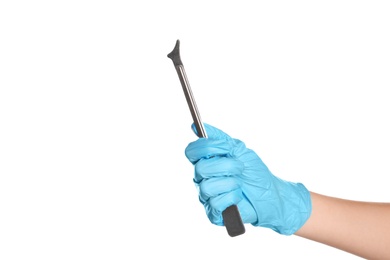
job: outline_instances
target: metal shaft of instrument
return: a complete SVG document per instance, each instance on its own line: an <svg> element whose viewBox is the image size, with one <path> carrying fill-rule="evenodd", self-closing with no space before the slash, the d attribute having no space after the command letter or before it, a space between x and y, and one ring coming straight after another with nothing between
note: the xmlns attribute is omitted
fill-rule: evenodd
<svg viewBox="0 0 390 260"><path fill-rule="evenodd" d="M192 117L196 128L198 137L200 137L207 138L207 134L204 127L194 98L187 78L184 67L183 65L179 65L175 66L185 95Z"/></svg>

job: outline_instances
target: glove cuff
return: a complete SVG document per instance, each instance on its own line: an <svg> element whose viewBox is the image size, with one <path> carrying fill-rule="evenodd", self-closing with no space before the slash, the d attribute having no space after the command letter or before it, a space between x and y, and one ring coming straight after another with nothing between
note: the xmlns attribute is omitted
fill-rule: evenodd
<svg viewBox="0 0 390 260"><path fill-rule="evenodd" d="M273 230L280 234L287 235L292 235L303 226L311 215L312 208L310 192L308 190L303 184L288 182L275 177L273 184L274 191L278 192L273 194L274 199L263 201L256 210L258 217L258 221L252 225L256 226L260 226L272 229Z"/></svg>
<svg viewBox="0 0 390 260"><path fill-rule="evenodd" d="M302 227L310 217L312 210L312 206L310 193L308 189L301 183L289 183L296 192L293 197L292 195L291 197L289 205L285 205L289 208L286 210L285 221L286 224L284 229L281 229L279 233L285 235L292 235Z"/></svg>

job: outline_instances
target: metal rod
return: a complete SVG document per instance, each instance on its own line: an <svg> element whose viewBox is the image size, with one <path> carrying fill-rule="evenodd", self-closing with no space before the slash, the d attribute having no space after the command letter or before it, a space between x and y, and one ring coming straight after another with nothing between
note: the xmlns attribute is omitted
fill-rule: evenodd
<svg viewBox="0 0 390 260"><path fill-rule="evenodd" d="M181 41L177 40L174 50L167 56L172 59L180 80L186 99L188 105L196 128L198 137L208 138L203 124L192 92L188 79L186 75L185 70L180 58L180 42Z"/></svg>

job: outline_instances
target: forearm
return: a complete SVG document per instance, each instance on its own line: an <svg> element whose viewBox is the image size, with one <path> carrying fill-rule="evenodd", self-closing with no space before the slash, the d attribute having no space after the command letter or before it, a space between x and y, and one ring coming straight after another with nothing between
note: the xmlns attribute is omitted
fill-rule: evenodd
<svg viewBox="0 0 390 260"><path fill-rule="evenodd" d="M374 203L353 201L335 198L322 195L311 192L312 204L312 213L310 217L303 227L294 234L296 235L325 244L368 259L390 259L390 203Z"/></svg>

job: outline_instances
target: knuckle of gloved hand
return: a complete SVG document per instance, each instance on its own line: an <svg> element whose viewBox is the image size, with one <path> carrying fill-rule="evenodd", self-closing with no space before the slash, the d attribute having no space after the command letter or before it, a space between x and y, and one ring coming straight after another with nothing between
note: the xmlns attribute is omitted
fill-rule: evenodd
<svg viewBox="0 0 390 260"><path fill-rule="evenodd" d="M201 157L198 155L197 150L193 143L191 143L186 147L185 151L185 155L190 162L192 163L196 163Z"/></svg>
<svg viewBox="0 0 390 260"><path fill-rule="evenodd" d="M196 141L189 143L185 150L185 156L187 157L189 161L193 163L197 163L200 159L204 158L208 158L212 156L213 150L215 149L210 142L210 141L204 138L201 138Z"/></svg>
<svg viewBox="0 0 390 260"><path fill-rule="evenodd" d="M215 197L215 195L212 190L211 190L207 187L209 186L206 179L199 185L199 195L203 200L208 201L211 197Z"/></svg>
<svg viewBox="0 0 390 260"><path fill-rule="evenodd" d="M212 183L209 183L213 180L208 180L206 179L202 181L199 186L199 193L201 197L207 201L210 198L214 197L218 195L217 191L214 189L213 188L214 184L213 186Z"/></svg>
<svg viewBox="0 0 390 260"><path fill-rule="evenodd" d="M199 162L195 164L195 173L198 178L208 178L214 176L213 170L211 169L215 168L212 166L214 165L213 161L207 160L200 160Z"/></svg>

